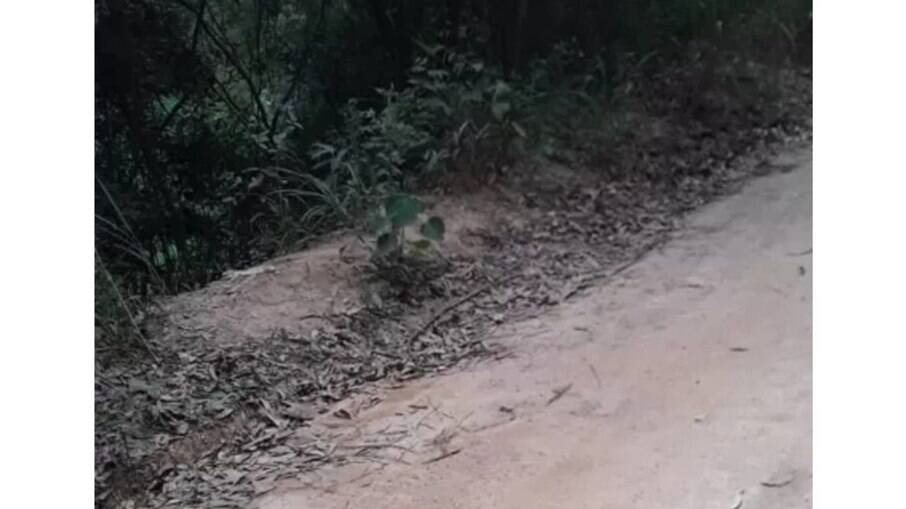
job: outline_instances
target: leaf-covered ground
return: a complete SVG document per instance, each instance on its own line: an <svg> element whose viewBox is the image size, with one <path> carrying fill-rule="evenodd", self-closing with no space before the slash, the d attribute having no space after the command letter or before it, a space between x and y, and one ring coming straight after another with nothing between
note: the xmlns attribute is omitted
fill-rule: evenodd
<svg viewBox="0 0 906 509"><path fill-rule="evenodd" d="M664 241L686 212L728 191L749 177L778 170L766 163L773 147L810 138L811 78L801 71L781 72L770 91L762 90L760 67L735 65L709 73L709 85L701 83L702 69L686 64L646 78L617 131L574 133L568 146L545 160L526 160L513 167L495 186L499 206L513 218L472 232L481 240L480 253L451 255L447 261L383 268L378 301L351 312L322 317L304 334L277 330L268 340L226 344L188 333L156 344L160 360L99 353L96 366L96 490L98 507L244 507L250 499L269 490L277 480L329 463L361 460L362 451L338 449L328 437L306 432L306 422L360 388L381 380L403 380L442 371L471 359L483 359L502 353L487 340L487 332L500 323L534 314L569 297Z"/></svg>

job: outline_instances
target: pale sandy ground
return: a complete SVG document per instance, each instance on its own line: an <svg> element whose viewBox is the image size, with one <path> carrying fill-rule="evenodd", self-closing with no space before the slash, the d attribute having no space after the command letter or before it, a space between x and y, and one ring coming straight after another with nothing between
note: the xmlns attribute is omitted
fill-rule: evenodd
<svg viewBox="0 0 906 509"><path fill-rule="evenodd" d="M370 399L381 402L346 419L318 424L345 436L347 445L393 443L383 456L354 465L322 470L302 480L287 482L255 503L259 509L605 508L686 509L811 508L812 389L811 148L784 156L796 169L750 182L739 194L700 210L670 243L615 279L572 299L538 318L499 328L497 338L512 349L513 356L445 376L415 382Z"/></svg>

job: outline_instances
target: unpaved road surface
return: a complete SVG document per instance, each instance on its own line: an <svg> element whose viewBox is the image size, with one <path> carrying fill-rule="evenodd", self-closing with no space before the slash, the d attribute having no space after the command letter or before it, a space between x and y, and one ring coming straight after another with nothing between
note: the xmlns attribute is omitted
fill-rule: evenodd
<svg viewBox="0 0 906 509"><path fill-rule="evenodd" d="M536 318L500 327L495 334L513 353L507 358L380 393L366 410L322 424L371 449L385 448L385 457L330 469L284 485L255 502L260 509L406 508L566 508L737 509L811 507L811 149L785 155L793 170L752 181L738 194L700 210L674 239L627 271Z"/></svg>

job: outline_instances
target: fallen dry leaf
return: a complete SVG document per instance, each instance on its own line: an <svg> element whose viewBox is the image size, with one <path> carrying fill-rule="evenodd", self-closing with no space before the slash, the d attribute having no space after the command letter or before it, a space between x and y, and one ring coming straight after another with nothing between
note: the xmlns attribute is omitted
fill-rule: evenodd
<svg viewBox="0 0 906 509"><path fill-rule="evenodd" d="M777 472L767 479L761 482L762 486L773 488L779 488L791 484L795 479L795 472L791 471L783 471L781 472Z"/></svg>
<svg viewBox="0 0 906 509"><path fill-rule="evenodd" d="M742 507L744 499L743 498L745 490L740 490L736 495L733 502L730 507L730 509L739 509Z"/></svg>

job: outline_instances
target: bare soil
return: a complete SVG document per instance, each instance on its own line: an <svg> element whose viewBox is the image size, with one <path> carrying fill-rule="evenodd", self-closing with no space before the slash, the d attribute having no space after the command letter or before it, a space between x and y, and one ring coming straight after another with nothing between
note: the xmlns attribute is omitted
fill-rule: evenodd
<svg viewBox="0 0 906 509"><path fill-rule="evenodd" d="M392 390L377 390L347 401L313 422L311 430L333 436L339 448L360 451L361 462L324 468L283 483L253 504L260 509L405 508L788 508L811 507L811 287L811 148L782 154L788 171L753 181L739 194L701 209L671 240L628 270L533 319L509 323L497 330L494 339L507 347L512 356L448 375L411 382Z"/></svg>
<svg viewBox="0 0 906 509"><path fill-rule="evenodd" d="M323 326L327 317L339 315L354 315L373 304L371 293L380 293L379 284L367 284L369 264L368 240L349 232L339 232L312 247L284 256L246 270L228 272L225 277L198 291L185 293L162 301L162 308L165 321L160 336L165 339L193 334L203 339L225 345L267 340L278 330L297 335L304 335ZM468 257L480 251L482 242L475 234L483 229L493 229L500 215L509 213L506 207L500 207L492 193L476 192L466 200L455 198L435 199L428 212L444 217L447 230L443 245L445 256Z"/></svg>

